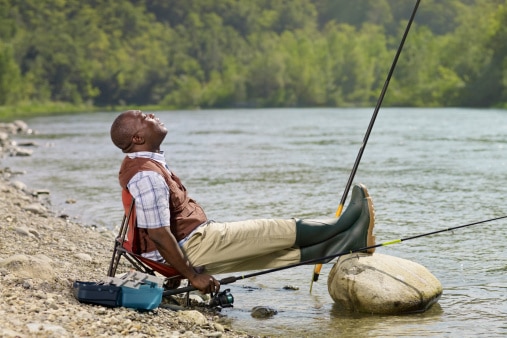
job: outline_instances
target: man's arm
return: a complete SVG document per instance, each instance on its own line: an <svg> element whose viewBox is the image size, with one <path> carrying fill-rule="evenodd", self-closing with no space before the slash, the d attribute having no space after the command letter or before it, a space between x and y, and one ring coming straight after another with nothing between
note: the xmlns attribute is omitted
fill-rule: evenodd
<svg viewBox="0 0 507 338"><path fill-rule="evenodd" d="M146 229L150 238L155 244L162 257L185 277L189 279L190 283L197 289L205 293L218 291L220 286L219 282L210 275L206 274L198 274L184 255L169 228L170 218L169 202L170 194L169 188L161 174L150 171L144 171L136 174L129 183L128 188L132 196L135 198L138 226Z"/></svg>
<svg viewBox="0 0 507 338"><path fill-rule="evenodd" d="M200 274L196 272L181 250L175 238L168 227L161 227L157 228L146 229L150 238L155 244L162 257L185 277L187 278L194 287L204 293L214 292L218 292L220 288L220 283L212 276L208 274Z"/></svg>

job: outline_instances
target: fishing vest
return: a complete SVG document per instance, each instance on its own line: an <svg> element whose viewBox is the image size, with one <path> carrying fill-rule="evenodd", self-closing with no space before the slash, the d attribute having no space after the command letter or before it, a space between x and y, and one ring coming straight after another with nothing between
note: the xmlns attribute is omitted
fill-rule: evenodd
<svg viewBox="0 0 507 338"><path fill-rule="evenodd" d="M170 229L177 241L184 239L187 235L200 225L208 220L202 208L193 199L189 198L186 189L178 178L174 173L170 173L163 165L156 161L145 158L136 158L132 159L127 156L122 163L119 174L119 181L122 188L122 199L126 215L128 215L133 198L128 191L127 185L134 175L142 171L153 171L161 174L168 186L170 191L169 205L170 215ZM136 227L135 207L133 208L129 222L130 229L136 229L137 235L137 239L133 244L133 251L142 253L149 252L156 250L156 246L150 239L146 229Z"/></svg>

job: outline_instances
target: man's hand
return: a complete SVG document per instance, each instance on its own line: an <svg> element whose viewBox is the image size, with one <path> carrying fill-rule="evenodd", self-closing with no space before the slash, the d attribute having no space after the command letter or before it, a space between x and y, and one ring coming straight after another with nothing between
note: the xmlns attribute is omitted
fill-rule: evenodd
<svg viewBox="0 0 507 338"><path fill-rule="evenodd" d="M193 286L201 292L204 293L218 293L220 289L220 282L213 277L213 276L206 274L197 274L197 273L191 278L189 278L189 280L192 286Z"/></svg>
<svg viewBox="0 0 507 338"><path fill-rule="evenodd" d="M176 240L170 231L168 227L159 227L161 228L147 229L150 238L155 244L158 250L165 260L189 280L193 287L194 287L203 293L218 292L220 288L220 283L213 276L204 273L200 274L196 272L181 250Z"/></svg>

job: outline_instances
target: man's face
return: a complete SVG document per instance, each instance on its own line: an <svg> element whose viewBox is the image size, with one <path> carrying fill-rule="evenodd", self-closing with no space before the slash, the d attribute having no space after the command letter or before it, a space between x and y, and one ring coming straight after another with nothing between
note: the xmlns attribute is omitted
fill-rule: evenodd
<svg viewBox="0 0 507 338"><path fill-rule="evenodd" d="M135 128L136 132L133 136L137 135L144 138L146 145L154 149L145 149L151 151L158 150L168 131L164 124L153 114L147 114L143 112L138 110L132 112L133 123L135 124Z"/></svg>

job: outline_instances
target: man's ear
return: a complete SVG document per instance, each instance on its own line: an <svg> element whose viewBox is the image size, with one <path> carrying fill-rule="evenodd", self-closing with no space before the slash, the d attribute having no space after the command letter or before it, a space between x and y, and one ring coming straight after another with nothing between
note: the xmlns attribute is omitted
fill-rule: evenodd
<svg viewBox="0 0 507 338"><path fill-rule="evenodd" d="M139 145L140 144L144 144L145 142L144 137L138 134L135 134L132 138L132 143L135 144Z"/></svg>

